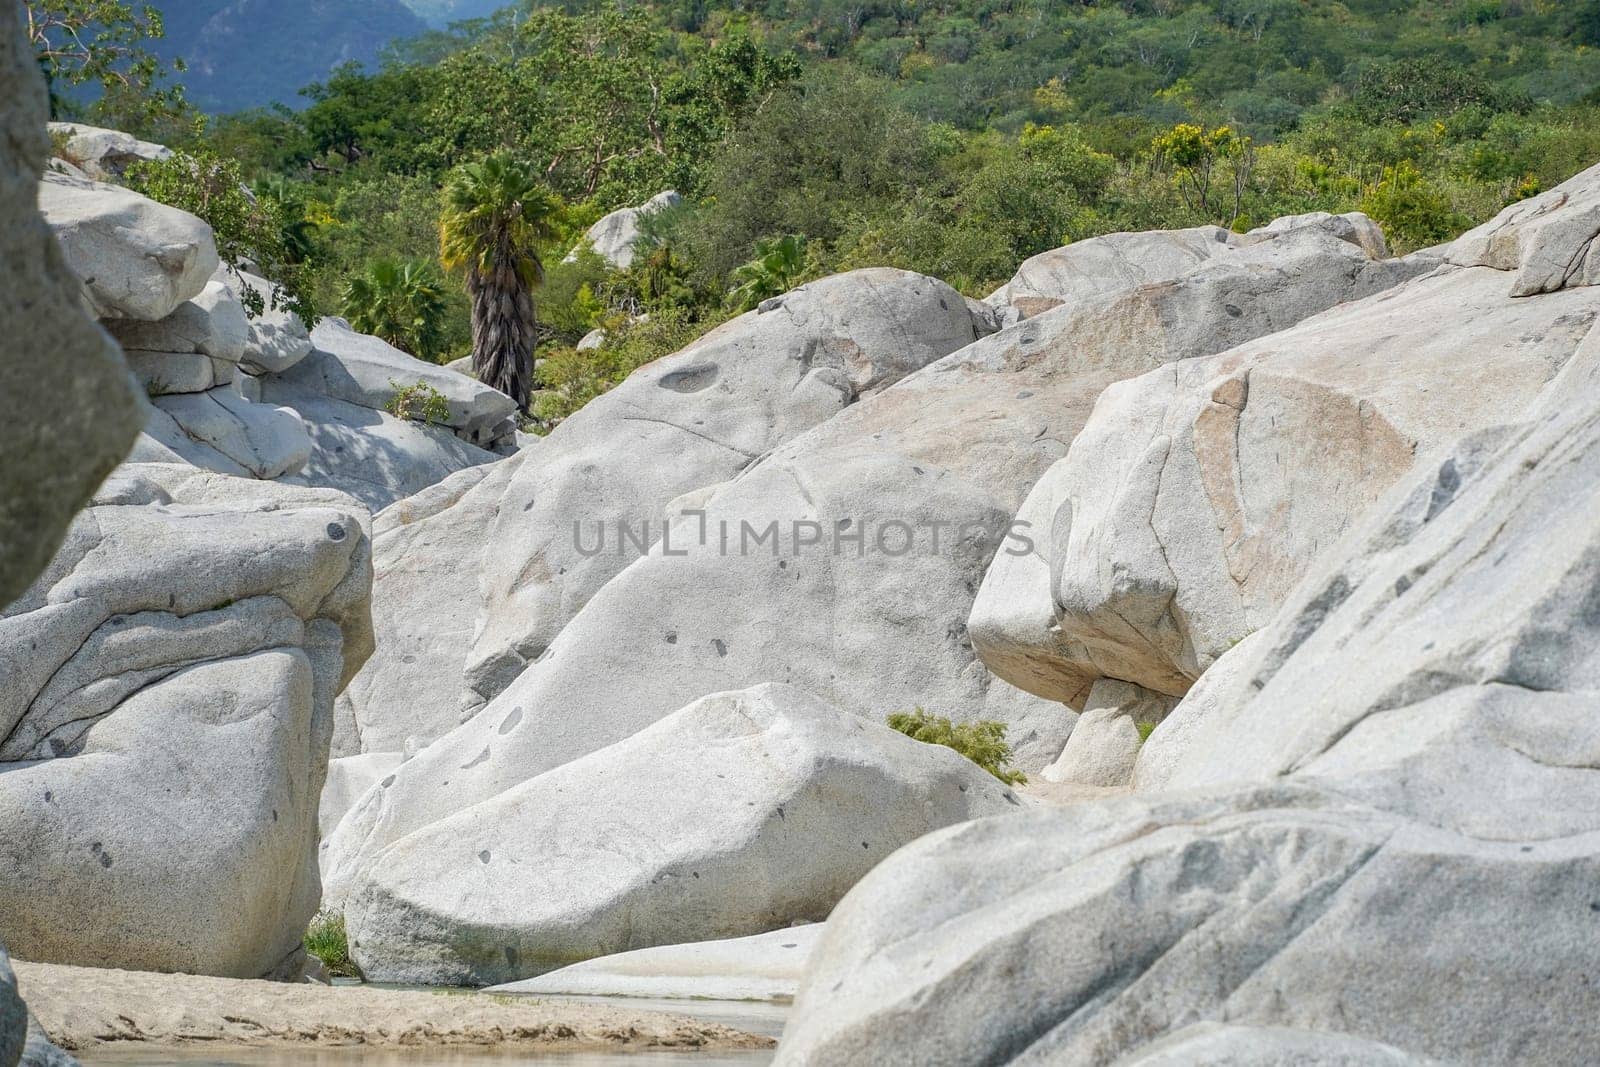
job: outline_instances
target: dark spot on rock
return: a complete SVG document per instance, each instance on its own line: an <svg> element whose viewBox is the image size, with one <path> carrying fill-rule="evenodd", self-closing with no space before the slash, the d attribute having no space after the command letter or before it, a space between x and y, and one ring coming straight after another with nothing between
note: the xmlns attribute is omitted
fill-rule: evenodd
<svg viewBox="0 0 1600 1067"><path fill-rule="evenodd" d="M1394 585L1394 590L1396 597L1403 596L1407 590L1411 587L1412 583L1409 577L1402 575L1396 581Z"/></svg>
<svg viewBox="0 0 1600 1067"><path fill-rule="evenodd" d="M912 469L916 474L921 475L925 473L923 469L917 466L913 465Z"/></svg>
<svg viewBox="0 0 1600 1067"><path fill-rule="evenodd" d="M533 507L535 503L533 499L529 499L524 505L522 509L525 512L530 511Z"/></svg>
<svg viewBox="0 0 1600 1067"><path fill-rule="evenodd" d="M838 521L837 525L839 529L848 529L852 524L853 519L845 518Z"/></svg>
<svg viewBox="0 0 1600 1067"><path fill-rule="evenodd" d="M787 949L793 949L798 947L798 943L786 943L781 946L782 948Z"/></svg>
<svg viewBox="0 0 1600 1067"><path fill-rule="evenodd" d="M692 872L692 877L696 879L700 877L698 873L699 872Z"/></svg>
<svg viewBox="0 0 1600 1067"><path fill-rule="evenodd" d="M1035 344L1036 338L1031 336L1024 336L1019 341L1020 345L1025 346Z"/></svg>
<svg viewBox="0 0 1600 1067"><path fill-rule="evenodd" d="M948 310L948 305L945 299L941 297L938 301L939 305L941 309Z"/></svg>
<svg viewBox="0 0 1600 1067"><path fill-rule="evenodd" d="M99 856L99 862L103 869L107 869L111 868L113 864L111 853L102 851Z"/></svg>
<svg viewBox="0 0 1600 1067"><path fill-rule="evenodd" d="M274 809L271 814L273 823L277 823L279 820L279 815L278 810Z"/></svg>
<svg viewBox="0 0 1600 1067"><path fill-rule="evenodd" d="M469 763L462 766L461 769L470 769L483 763L489 760L491 753L490 747L486 746L484 750L475 758Z"/></svg>
<svg viewBox="0 0 1600 1067"><path fill-rule="evenodd" d="M865 850L870 848L869 842L863 841L862 846Z"/></svg>
<svg viewBox="0 0 1600 1067"><path fill-rule="evenodd" d="M169 593L168 603L169 609L175 607L176 601L175 593Z"/></svg>
<svg viewBox="0 0 1600 1067"><path fill-rule="evenodd" d="M327 534L330 539L335 542L341 542L346 538L347 532L341 524L337 523L329 523L326 529Z"/></svg>
<svg viewBox="0 0 1600 1067"><path fill-rule="evenodd" d="M725 657L727 653L727 648L725 642L719 638L713 639L711 643L720 657Z"/></svg>
<svg viewBox="0 0 1600 1067"><path fill-rule="evenodd" d="M1231 304L1224 304L1224 311L1232 318L1239 318L1243 314L1242 309L1235 305Z"/></svg>
<svg viewBox="0 0 1600 1067"><path fill-rule="evenodd" d="M669 645L676 644L678 639L678 636L676 632L668 632L665 636L665 640Z"/></svg>
<svg viewBox="0 0 1600 1067"><path fill-rule="evenodd" d="M1029 399L1035 395L1033 391L1027 390L1019 392L1016 397L1017 399L1022 400Z"/></svg>
<svg viewBox="0 0 1600 1067"><path fill-rule="evenodd" d="M508 714L499 727L499 734L503 735L507 734L517 726L522 719L523 713L521 707L516 707L512 712Z"/></svg>
<svg viewBox="0 0 1600 1067"><path fill-rule="evenodd" d="M776 810L777 814L781 820L786 818L785 812L783 806L778 806Z"/></svg>
<svg viewBox="0 0 1600 1067"><path fill-rule="evenodd" d="M781 570L787 570L787 561L781 559L778 563L778 568Z"/></svg>
<svg viewBox="0 0 1600 1067"><path fill-rule="evenodd" d="M968 788L965 784L960 784L958 787L961 792L966 792Z"/></svg>
<svg viewBox="0 0 1600 1067"><path fill-rule="evenodd" d="M1006 801L1014 806L1020 806L1020 802L1013 793L1008 791L1002 794Z"/></svg>
<svg viewBox="0 0 1600 1067"><path fill-rule="evenodd" d="M478 853L478 858L482 864L488 864L491 859L491 852L488 850L483 850Z"/></svg>
<svg viewBox="0 0 1600 1067"><path fill-rule="evenodd" d="M504 951L505 957L509 966L514 969L518 967L518 955L517 950L513 947L507 946Z"/></svg>
<svg viewBox="0 0 1600 1067"><path fill-rule="evenodd" d="M383 779L381 783L381 787L386 788L390 787L394 783L396 776L392 774Z"/></svg>
<svg viewBox="0 0 1600 1067"><path fill-rule="evenodd" d="M692 393L704 390L716 381L719 371L715 364L704 364L675 371L664 375L658 382L659 387L680 393Z"/></svg>

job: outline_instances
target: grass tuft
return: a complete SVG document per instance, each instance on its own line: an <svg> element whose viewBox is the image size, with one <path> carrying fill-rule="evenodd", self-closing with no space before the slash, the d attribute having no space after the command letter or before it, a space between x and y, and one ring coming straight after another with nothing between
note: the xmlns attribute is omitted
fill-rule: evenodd
<svg viewBox="0 0 1600 1067"><path fill-rule="evenodd" d="M342 913L325 911L320 913L312 920L304 939L304 945L308 954L320 960L331 977L354 978L364 977L350 955L345 920Z"/></svg>
<svg viewBox="0 0 1600 1067"><path fill-rule="evenodd" d="M1007 725L998 721L984 720L968 723L954 724L948 718L932 716L919 706L914 712L899 712L889 715L887 722L890 727L916 740L953 749L1008 785L1026 784L1028 778L1022 771L1007 766L1013 755L1012 747L1006 742Z"/></svg>

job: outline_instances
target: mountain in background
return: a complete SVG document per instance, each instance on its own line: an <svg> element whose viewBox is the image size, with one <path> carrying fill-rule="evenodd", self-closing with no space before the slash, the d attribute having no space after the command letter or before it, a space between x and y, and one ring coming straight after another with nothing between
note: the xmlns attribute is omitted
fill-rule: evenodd
<svg viewBox="0 0 1600 1067"><path fill-rule="evenodd" d="M508 5L512 0L405 0L408 7L431 25L441 28L453 22L485 17Z"/></svg>
<svg viewBox="0 0 1600 1067"><path fill-rule="evenodd" d="M297 106L303 102L297 93L307 84L325 79L335 68L351 60L372 66L391 41L424 33L429 25L402 0L155 0L165 19L167 35L156 50L166 58L182 57L189 69L180 77L192 101L204 111L224 112L277 103ZM443 9L499 6L491 0L416 0L416 8L428 10L430 18Z"/></svg>

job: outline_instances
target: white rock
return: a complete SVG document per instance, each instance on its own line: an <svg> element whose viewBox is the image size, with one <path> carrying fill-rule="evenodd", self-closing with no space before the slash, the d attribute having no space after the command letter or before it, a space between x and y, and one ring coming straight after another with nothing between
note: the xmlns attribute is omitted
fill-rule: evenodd
<svg viewBox="0 0 1600 1067"><path fill-rule="evenodd" d="M226 386L197 394L168 395L154 398L154 405L176 422L188 438L221 454L256 478L272 479L301 470L311 455L311 444L305 424L292 408L250 403Z"/></svg>
<svg viewBox="0 0 1600 1067"><path fill-rule="evenodd" d="M300 318L288 309L274 307L274 287L272 283L246 271L224 266L215 271L212 280L225 286L238 297L249 290L262 301L262 313L248 317L249 334L241 364L245 370L255 375L280 373L288 369L311 353L313 347L309 332Z"/></svg>
<svg viewBox="0 0 1600 1067"><path fill-rule="evenodd" d="M77 277L94 311L101 318L119 317L153 321L165 318L185 302L200 295L219 262L211 230L202 220L119 187L84 181L57 174L46 174L38 188L38 207L61 245L68 266Z"/></svg>
<svg viewBox="0 0 1600 1067"><path fill-rule="evenodd" d="M0 936L16 952L36 961L239 976L298 973L301 935L318 902L317 817L335 694L370 651L370 562L362 508L340 494L216 476L183 466L121 468L73 525L64 546L32 589L0 618Z"/></svg>
<svg viewBox="0 0 1600 1067"><path fill-rule="evenodd" d="M606 339L606 333L604 329L597 328L586 333L578 342L576 346L576 351L587 351L599 349L604 343Z"/></svg>
<svg viewBox="0 0 1600 1067"><path fill-rule="evenodd" d="M1336 215L1323 211L1318 211L1299 215L1279 217L1267 225L1250 231L1237 240L1245 243L1274 238L1295 229L1310 227L1322 229L1359 247L1375 260L1385 258L1390 254L1381 226L1359 211Z"/></svg>
<svg viewBox="0 0 1600 1067"><path fill-rule="evenodd" d="M94 181L114 182L120 179L129 167L140 162L160 161L172 158L172 152L163 145L140 140L124 132L77 123L51 122L48 127L51 137L63 137L62 151L66 158Z"/></svg>
<svg viewBox="0 0 1600 1067"><path fill-rule="evenodd" d="M938 826L1012 810L1020 802L997 780L951 750L922 743L828 705L793 687L768 685L705 697L619 744L570 763L399 841L361 873L344 905L353 956L369 977L390 982L502 982L536 974L550 965L651 946L749 935L825 918L841 896L885 855ZM517 710L500 718L477 766L489 761L493 748L533 729L525 714Z"/></svg>
<svg viewBox="0 0 1600 1067"><path fill-rule="evenodd" d="M573 524L581 522L589 542L597 522L615 539L619 521L636 531L650 522L657 537L666 503L688 491L727 481L775 447L906 374L968 343L975 331L961 297L941 282L900 271L870 269L823 280L789 293L767 312L751 312L713 331L681 352L644 367L517 456L508 478L469 491L453 506L474 516L463 524L444 514L428 522L467 538L452 544L430 534L431 556L407 560L399 582L380 566L377 615L394 619L387 647L413 656L425 644L434 654L408 663L381 653L368 672L387 680L353 691L354 713L364 729L433 739L458 724L462 708L476 708L498 693L542 653L575 613L640 553L578 551ZM457 678L450 697L434 705L399 708L366 703L371 689L431 691L445 671ZM449 610L467 623L441 634L431 613L477 593L477 602ZM662 715L713 689L700 689L658 709ZM406 720L396 728L378 725L389 714ZM439 568L435 579L426 575L432 558ZM462 573L462 560L472 560L473 574Z"/></svg>
<svg viewBox="0 0 1600 1067"><path fill-rule="evenodd" d="M985 300L992 307L1016 307L1027 318L1062 305L1074 305L1092 297L1180 277L1210 259L1223 254L1238 243L1237 237L1221 227L1207 226L1185 230L1111 234L1085 240L1039 254L1024 262L1010 281Z"/></svg>
<svg viewBox="0 0 1600 1067"><path fill-rule="evenodd" d="M1195 736L1207 719L1219 713L1219 708L1237 689L1259 650L1260 632L1245 638L1218 658L1200 677L1195 684L1156 727L1139 751L1132 782L1135 791L1156 792L1167 788Z"/></svg>
<svg viewBox="0 0 1600 1067"><path fill-rule="evenodd" d="M1246 1027L1214 1022L1198 1023L1150 1045L1132 1059L1124 1062L1125 1067L1422 1067L1433 1062L1380 1043L1336 1033L1280 1027Z"/></svg>
<svg viewBox="0 0 1600 1067"><path fill-rule="evenodd" d="M1590 965L1600 857L1600 732L1591 697L1600 641L1592 594L1600 579L1600 344L1591 333L1521 424L1477 432L1418 466L1312 568L1219 685L1167 781L1177 791L959 826L920 840L873 871L835 911L805 978L777 1063L1017 1062L1017 1034L1029 1034L1028 1062L1132 1062L1196 1021L1332 1032L1451 1063L1583 1062L1589 1055L1600 989L1568 978Z"/></svg>
<svg viewBox="0 0 1600 1067"><path fill-rule="evenodd" d="M601 218L586 231L584 242L613 267L624 270L632 265L635 247L641 235L640 221L644 217L681 204L681 198L677 192L668 190L656 195L640 206L618 209ZM568 256L569 261L576 258L575 252Z"/></svg>
<svg viewBox="0 0 1600 1067"><path fill-rule="evenodd" d="M825 928L823 923L811 923L742 938L654 947L603 957L565 967L539 977L490 988L489 993L644 997L649 998L760 1001L785 1001L794 998L805 964Z"/></svg>
<svg viewBox="0 0 1600 1067"><path fill-rule="evenodd" d="M306 484L334 488L356 497L374 512L428 487L465 468L496 461L501 457L463 441L446 428L394 417L389 414L284 385L274 376L260 381L262 400L299 414L311 441L308 458L296 474Z"/></svg>
<svg viewBox="0 0 1600 1067"><path fill-rule="evenodd" d="M1130 784L1142 742L1139 725L1152 726L1162 721L1173 706L1173 700L1124 682L1103 679L1095 683L1058 759L1043 771L1040 777L1050 782L1103 787L1122 787Z"/></svg>
<svg viewBox="0 0 1600 1067"><path fill-rule="evenodd" d="M36 58L19 23L21 7L0 3L0 146L0 249L0 425L0 606L23 591L53 555L73 515L127 451L140 429L139 397L115 344L83 312L78 280L71 275L37 208L39 176L50 146L44 132L49 100Z"/></svg>
<svg viewBox="0 0 1600 1067"><path fill-rule="evenodd" d="M998 555L974 607L970 627L984 661L1001 676L1032 692L1076 702L1097 677L1121 678L1177 697L1232 644L1262 626L1319 551L1329 546L1424 452L1481 426L1517 416L1576 348L1600 307L1600 293L1577 289L1534 302L1507 298L1504 273L1480 268L1445 270L1205 360L1191 360L1109 387L1065 458L1035 486L1022 516L1049 535L1036 539L1036 556Z"/></svg>
<svg viewBox="0 0 1600 1067"><path fill-rule="evenodd" d="M359 755L332 759L328 762L326 778L319 801L319 832L325 837L361 795L396 769L403 759L399 753L376 752Z"/></svg>
<svg viewBox="0 0 1600 1067"><path fill-rule="evenodd" d="M1445 252L1450 263L1469 266L1480 265L1514 273L1509 290L1511 296L1527 296L1573 286L1588 286L1600 281L1600 253L1594 248L1594 238L1600 234L1600 165L1586 170L1544 194L1510 205L1492 220L1458 238Z"/></svg>
<svg viewBox="0 0 1600 1067"><path fill-rule="evenodd" d="M414 358L378 338L354 332L343 319L323 318L312 333L313 352L276 376L282 386L380 411L389 406L397 391L423 383L443 395L449 409L443 424L468 434L481 434L495 428L516 412L515 401L467 376Z"/></svg>
<svg viewBox="0 0 1600 1067"><path fill-rule="evenodd" d="M220 283L211 280L197 297L182 304L169 315L157 322L123 319L109 319L105 325L126 351L184 354L199 353L230 363L238 363L246 354L250 328L244 308L229 289Z"/></svg>

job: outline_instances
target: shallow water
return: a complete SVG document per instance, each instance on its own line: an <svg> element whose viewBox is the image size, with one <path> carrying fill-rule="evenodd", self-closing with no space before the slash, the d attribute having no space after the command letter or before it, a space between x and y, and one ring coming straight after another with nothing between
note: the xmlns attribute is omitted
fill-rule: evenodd
<svg viewBox="0 0 1600 1067"><path fill-rule="evenodd" d="M414 1051L377 1051L358 1048L285 1047L272 1049L199 1047L179 1049L156 1049L132 1046L124 1048L107 1047L79 1057L85 1067L274 1067L520 1067L527 1064L542 1067L766 1067L774 1057L774 1050L725 1051L545 1052L531 1050L421 1049ZM674 1013L775 1038L781 1033L789 1006L769 1003L576 996L568 997L543 995L536 999L546 1002L568 1001Z"/></svg>

